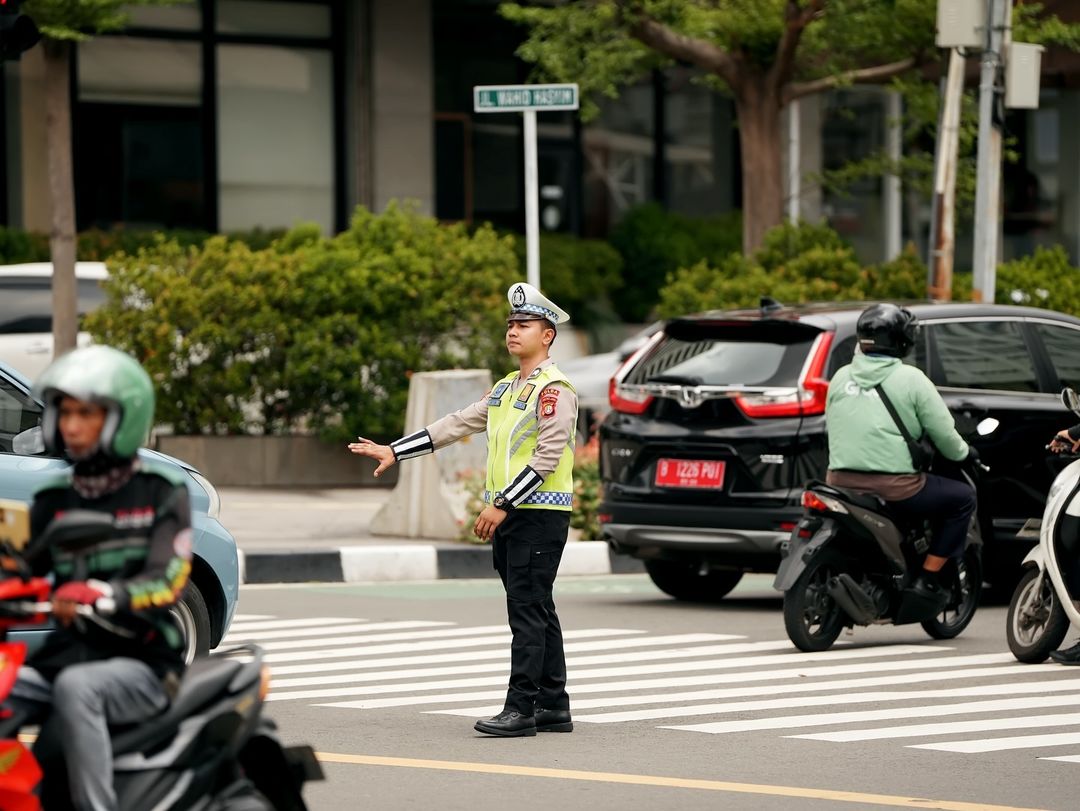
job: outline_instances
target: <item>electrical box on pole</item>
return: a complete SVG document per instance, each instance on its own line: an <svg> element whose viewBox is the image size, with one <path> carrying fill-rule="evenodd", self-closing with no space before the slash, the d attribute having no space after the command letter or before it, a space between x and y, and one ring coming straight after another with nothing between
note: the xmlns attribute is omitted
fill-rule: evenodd
<svg viewBox="0 0 1080 811"><path fill-rule="evenodd" d="M985 43L985 36L987 5L985 0L938 0L937 15L937 32L936 45L941 48L982 48Z"/></svg>
<svg viewBox="0 0 1080 811"><path fill-rule="evenodd" d="M1039 105L1042 54L1045 49L1042 45L1014 42L1008 46L1005 76L1005 103L1007 107L1017 109L1037 109Z"/></svg>

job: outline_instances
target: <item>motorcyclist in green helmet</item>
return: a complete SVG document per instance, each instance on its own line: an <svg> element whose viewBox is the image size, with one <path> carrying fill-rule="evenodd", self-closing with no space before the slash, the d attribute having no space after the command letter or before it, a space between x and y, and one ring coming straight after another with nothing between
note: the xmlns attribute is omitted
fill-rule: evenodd
<svg viewBox="0 0 1080 811"><path fill-rule="evenodd" d="M154 396L150 378L133 358L113 348L94 346L65 353L42 374L34 389L45 405L42 427L47 448L70 459L73 466L37 491L31 508L31 540L26 556L34 574L54 577L53 613L57 628L21 669L9 703L32 724L53 715L48 726L64 756L72 804L80 811L114 811L118 806L113 784L109 726L138 723L165 710L185 668L182 636L168 609L180 600L191 570L191 516L187 489L180 473L136 454L153 424ZM76 579L74 551L37 542L42 532L61 513L82 509L113 515L114 532L107 541L79 553L87 576ZM87 615L79 614L79 606L93 607Z"/></svg>

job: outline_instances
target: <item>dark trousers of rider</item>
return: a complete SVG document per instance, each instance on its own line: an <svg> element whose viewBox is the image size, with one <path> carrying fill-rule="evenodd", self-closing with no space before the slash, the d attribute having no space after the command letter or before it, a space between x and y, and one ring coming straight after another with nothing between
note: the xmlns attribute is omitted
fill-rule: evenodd
<svg viewBox="0 0 1080 811"><path fill-rule="evenodd" d="M946 558L957 558L962 555L971 519L976 507L976 497L974 489L964 482L928 473L925 486L918 494L904 500L889 502L891 508L901 513L912 517L930 519L933 539L928 554Z"/></svg>
<svg viewBox="0 0 1080 811"><path fill-rule="evenodd" d="M521 509L512 511L496 530L493 539L494 565L506 589L508 620L512 635L510 679L504 708L532 717L535 708L569 710L569 699L565 687L567 677L562 632L552 595L554 581L566 542L570 516L570 512L538 509Z"/></svg>

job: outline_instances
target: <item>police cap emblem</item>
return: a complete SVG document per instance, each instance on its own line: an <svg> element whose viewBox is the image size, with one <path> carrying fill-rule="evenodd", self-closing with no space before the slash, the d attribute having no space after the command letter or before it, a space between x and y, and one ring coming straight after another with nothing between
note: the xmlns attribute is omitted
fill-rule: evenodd
<svg viewBox="0 0 1080 811"><path fill-rule="evenodd" d="M514 307L520 307L526 303L526 295L523 287L519 284L513 292L511 302Z"/></svg>

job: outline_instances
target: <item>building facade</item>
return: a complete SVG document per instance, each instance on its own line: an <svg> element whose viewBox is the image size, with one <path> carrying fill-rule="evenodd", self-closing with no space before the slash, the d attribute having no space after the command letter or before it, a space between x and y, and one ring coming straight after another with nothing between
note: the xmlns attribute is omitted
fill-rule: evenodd
<svg viewBox="0 0 1080 811"><path fill-rule="evenodd" d="M380 210L392 199L416 201L420 209L447 220L488 221L513 230L524 227L521 117L472 114L473 85L526 82L530 68L513 55L524 34L498 16L496 0L200 0L176 6L135 8L130 29L78 44L73 62L73 139L78 227L192 228L226 232L316 222L328 233L343 228L358 203ZM739 208L741 184L738 138L732 103L698 83L692 70L672 67L604 102L598 117L585 125L574 114L541 114L538 128L542 228L603 238L626 210L650 200L687 215L709 216ZM927 197L873 177L841 195L821 190L819 173L886 147L895 121L895 103L884 90L854 88L802 101L785 150L790 212L809 220L825 219L854 243L865 261L879 260L910 240L924 253L930 215ZM1019 159L1005 167L1004 258L1029 253L1035 245L1061 242L1080 261L1080 147L1072 136L1080 129L1080 60L1051 51L1045 59L1042 106L1037 111L1009 112L1007 130ZM0 222L37 231L49 231L40 48L3 65L0 194ZM970 263L970 240L960 229L957 266ZM1080 11L1059 0L1054 9L1065 18L1080 18Z"/></svg>

